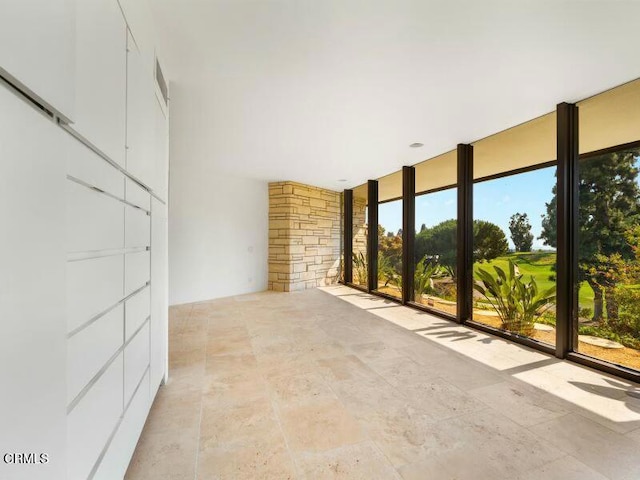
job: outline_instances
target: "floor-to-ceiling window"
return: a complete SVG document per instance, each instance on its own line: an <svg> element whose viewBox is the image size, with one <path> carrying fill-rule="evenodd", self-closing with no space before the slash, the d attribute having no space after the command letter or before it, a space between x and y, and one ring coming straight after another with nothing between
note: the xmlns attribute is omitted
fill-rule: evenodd
<svg viewBox="0 0 640 480"><path fill-rule="evenodd" d="M418 164L415 168L416 187L415 206L415 219L416 233L413 257L415 264L413 301L429 308L455 316L456 310L457 215L457 173L456 152L454 151Z"/></svg>
<svg viewBox="0 0 640 480"><path fill-rule="evenodd" d="M555 205L556 114L552 113L484 139L474 144L473 233L473 321L549 344L555 344L556 328L555 297L556 293Z"/></svg>
<svg viewBox="0 0 640 480"><path fill-rule="evenodd" d="M402 298L402 250L403 246L402 233L402 175L400 171L378 180L378 247L377 260L378 274L377 291L398 298Z"/></svg>
<svg viewBox="0 0 640 480"><path fill-rule="evenodd" d="M367 184L365 183L353 189L353 218L352 241L353 247L352 260L352 278L353 284L366 288L368 284L367 278L368 272L367 240L368 224L368 213L367 209L368 203L368 193Z"/></svg>
<svg viewBox="0 0 640 480"><path fill-rule="evenodd" d="M574 328L578 329L578 352L640 371L640 125L640 81L635 81L579 103L579 125L580 159L578 163L578 207L577 250L579 291L577 316L574 320Z"/></svg>
<svg viewBox="0 0 640 480"><path fill-rule="evenodd" d="M465 165L466 147L450 152L415 165L413 174L405 170L408 187L415 181L414 203L406 211L407 226L414 220L415 244L403 257L403 172L399 171L353 190L353 281L366 289L368 268L377 268L377 279L371 278L373 291L402 300L403 284L410 283L406 299L410 305L466 320L470 308L469 326L517 335L516 341L607 370L618 365L617 373L637 379L640 368L640 79L590 98L575 105L559 105L562 120L568 107L579 114L579 132L571 130L573 116L558 125L556 111L473 143L473 187L468 197L460 198L467 172L457 170ZM367 237L373 242L377 234L377 252L367 254ZM409 258L411 268L407 269L412 282L403 277L403 259ZM368 209L372 206L371 216L378 232L368 232ZM464 233L458 230L470 211L472 220ZM579 138L579 156L572 149L574 139ZM558 150L562 161L558 184ZM463 265L456 264L466 257L473 259Z"/></svg>

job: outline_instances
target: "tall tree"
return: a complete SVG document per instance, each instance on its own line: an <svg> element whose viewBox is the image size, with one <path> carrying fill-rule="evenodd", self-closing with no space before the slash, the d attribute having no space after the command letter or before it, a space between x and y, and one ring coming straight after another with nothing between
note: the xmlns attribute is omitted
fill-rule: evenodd
<svg viewBox="0 0 640 480"><path fill-rule="evenodd" d="M505 233L500 227L490 222L482 220L474 220L474 234L473 257L474 261L489 261L507 253L508 251L508 242Z"/></svg>
<svg viewBox="0 0 640 480"><path fill-rule="evenodd" d="M457 236L457 222L454 218L442 222L430 228L426 228L418 233L415 240L415 262L425 256L447 268L451 273L455 273ZM508 249L508 243L505 234L499 226L483 220L474 220L474 261L488 261L506 253Z"/></svg>
<svg viewBox="0 0 640 480"><path fill-rule="evenodd" d="M640 213L640 189L637 182L638 178L637 160L640 156L640 148L633 148L581 159L579 166L579 205L578 210L579 224L578 253L579 281L586 281L594 291L594 305L593 320L603 320L604 300L606 301L608 319L614 321L618 314L614 291L618 280L613 273L616 269L615 265L622 261L633 258L633 249L625 237L630 229L638 224ZM546 213L543 217L541 238L548 246L557 247L556 215L557 191L554 185L552 200L546 204Z"/></svg>
<svg viewBox="0 0 640 480"><path fill-rule="evenodd" d="M402 239L401 235L396 235L392 232L387 232L380 224L378 227L378 249L379 255L386 259L386 264L392 269L394 274L401 275L402 255Z"/></svg>
<svg viewBox="0 0 640 480"><path fill-rule="evenodd" d="M546 213L542 215L542 228L541 235L537 238L543 240L545 245L557 248L557 184L554 184L552 188L552 198L550 202L545 204L546 206Z"/></svg>
<svg viewBox="0 0 640 480"><path fill-rule="evenodd" d="M509 228L512 240L514 244L516 252L530 252L532 248L534 235L531 232L531 225L529 222L527 214L516 213L510 217Z"/></svg>
<svg viewBox="0 0 640 480"><path fill-rule="evenodd" d="M426 255L428 259L445 267L453 272L455 270L456 260L457 230L457 221L454 219L449 219L429 228L425 227L416 235L415 242L415 262L421 259Z"/></svg>

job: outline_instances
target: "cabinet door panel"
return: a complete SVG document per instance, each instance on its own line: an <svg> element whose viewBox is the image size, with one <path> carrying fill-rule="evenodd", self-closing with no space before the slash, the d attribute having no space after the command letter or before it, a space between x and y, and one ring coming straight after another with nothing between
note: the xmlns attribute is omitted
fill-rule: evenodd
<svg viewBox="0 0 640 480"><path fill-rule="evenodd" d="M127 170L135 177L150 188L155 180L154 161L155 137L154 112L154 81L152 65L145 63L133 39L129 37L127 81L127 147L126 154Z"/></svg>
<svg viewBox="0 0 640 480"><path fill-rule="evenodd" d="M28 103L0 83L0 190L3 200L0 204L1 231L0 240L0 322L2 326L0 337L0 452L48 452L51 460L48 464L25 469L23 465L10 465L0 462L0 478L39 480L65 477L65 444L59 440L64 436L66 416L66 368L65 287L65 167L69 136Z"/></svg>
<svg viewBox="0 0 640 480"><path fill-rule="evenodd" d="M151 379L152 388L157 388L164 376L167 368L168 322L168 305L167 300L168 296L167 239L167 207L154 198L152 202L152 238L151 261Z"/></svg>
<svg viewBox="0 0 640 480"><path fill-rule="evenodd" d="M74 0L49 0L36 2L21 0L3 0L1 5L0 26L0 72L4 73L5 78L15 81L41 101L59 112L68 119L73 120L74 90L74 80L73 76L75 59L74 42Z"/></svg>
<svg viewBox="0 0 640 480"><path fill-rule="evenodd" d="M169 161L169 122L164 110L160 105L160 100L156 99L154 110L155 112L155 163L156 179L153 188L155 193L162 199L168 201L168 183Z"/></svg>
<svg viewBox="0 0 640 480"><path fill-rule="evenodd" d="M75 122L72 127L111 159L123 167L125 166L126 74L126 45L127 33L126 24L117 2L113 0L77 0L76 5L76 73Z"/></svg>
<svg viewBox="0 0 640 480"><path fill-rule="evenodd" d="M67 346L67 403L71 402L116 352L123 342L124 306L121 304L69 339Z"/></svg>

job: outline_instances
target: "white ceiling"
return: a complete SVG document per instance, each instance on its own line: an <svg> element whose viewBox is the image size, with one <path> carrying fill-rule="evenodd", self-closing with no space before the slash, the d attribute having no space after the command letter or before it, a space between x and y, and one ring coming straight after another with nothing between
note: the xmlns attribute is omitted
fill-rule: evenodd
<svg viewBox="0 0 640 480"><path fill-rule="evenodd" d="M192 106L189 115L196 118L180 141L194 144L192 161L235 174L269 180L292 180L338 190L359 184L453 149L457 143L471 142L549 112L561 101L577 101L640 76L638 21L640 17L640 2L619 0L544 1L309 0L150 0L161 37L162 50L174 91L182 93L172 99ZM425 143L421 149L408 148L413 141Z"/></svg>

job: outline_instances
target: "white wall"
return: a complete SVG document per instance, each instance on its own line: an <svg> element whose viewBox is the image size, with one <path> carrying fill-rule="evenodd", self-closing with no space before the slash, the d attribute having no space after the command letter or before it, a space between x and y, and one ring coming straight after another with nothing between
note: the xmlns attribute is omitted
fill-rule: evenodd
<svg viewBox="0 0 640 480"><path fill-rule="evenodd" d="M197 94L185 86L173 83L171 87L169 221L169 304L179 304L265 290L267 286L268 226L268 182L232 175L209 166L200 120L203 116Z"/></svg>

